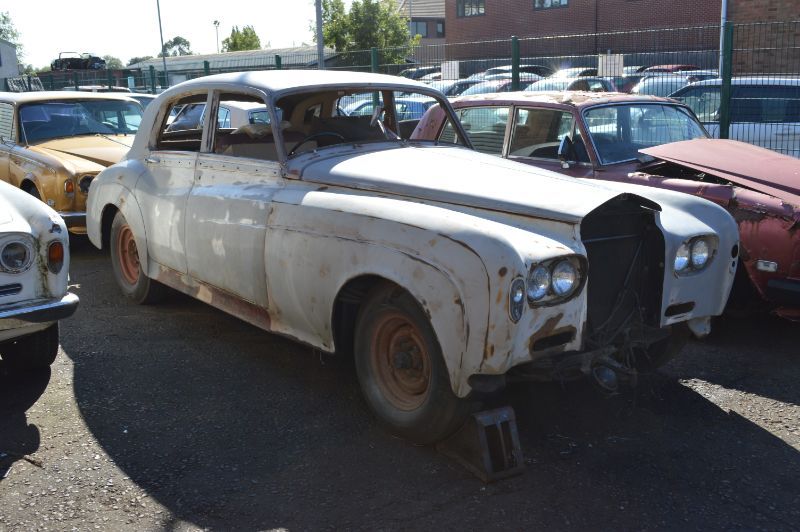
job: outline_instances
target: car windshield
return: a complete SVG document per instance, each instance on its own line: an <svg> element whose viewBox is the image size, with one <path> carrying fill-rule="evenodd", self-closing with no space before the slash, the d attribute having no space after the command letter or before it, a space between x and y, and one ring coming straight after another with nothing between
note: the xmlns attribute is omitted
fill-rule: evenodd
<svg viewBox="0 0 800 532"><path fill-rule="evenodd" d="M45 141L50 139L88 135L106 135L135 134L140 125L143 111L138 103L120 100L95 100L34 103L22 106L19 112L21 135L28 143Z"/></svg>
<svg viewBox="0 0 800 532"><path fill-rule="evenodd" d="M639 150L657 145L698 138L707 138L707 133L690 112L680 106L665 104L631 104L589 108L584 113L585 123L602 164L611 164L635 160L640 156Z"/></svg>

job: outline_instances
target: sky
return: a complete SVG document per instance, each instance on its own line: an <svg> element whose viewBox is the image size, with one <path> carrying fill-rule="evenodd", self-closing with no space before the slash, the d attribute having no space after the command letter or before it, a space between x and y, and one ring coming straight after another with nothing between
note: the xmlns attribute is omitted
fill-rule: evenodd
<svg viewBox="0 0 800 532"><path fill-rule="evenodd" d="M24 45L24 62L37 68L47 65L62 52L89 52L97 56L110 55L121 59L125 65L131 57L150 55L155 57L160 49L159 33L156 0L0 0L0 12L7 11L20 35L19 41ZM219 20L219 42L229 35L233 26L252 25L261 40L262 47L286 47L306 43L313 46L313 36L309 28L315 19L314 0L160 0L161 16L165 41L177 36L187 38L194 53L215 53L217 49L214 20ZM352 0L345 0L345 5L349 7Z"/></svg>

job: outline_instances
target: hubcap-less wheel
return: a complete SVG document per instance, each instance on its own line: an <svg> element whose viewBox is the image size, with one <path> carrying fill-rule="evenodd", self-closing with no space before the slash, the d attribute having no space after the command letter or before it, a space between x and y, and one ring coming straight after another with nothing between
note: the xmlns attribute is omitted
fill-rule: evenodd
<svg viewBox="0 0 800 532"><path fill-rule="evenodd" d="M119 231L117 239L117 246L120 269L125 281L131 285L135 285L139 277L140 265L135 239L130 227L126 224Z"/></svg>
<svg viewBox="0 0 800 532"><path fill-rule="evenodd" d="M413 323L400 313L390 313L383 316L376 325L371 347L371 360L377 379L377 383L386 399L390 401L395 408L406 411L414 410L423 404L429 391L431 375L431 360L421 333Z"/></svg>

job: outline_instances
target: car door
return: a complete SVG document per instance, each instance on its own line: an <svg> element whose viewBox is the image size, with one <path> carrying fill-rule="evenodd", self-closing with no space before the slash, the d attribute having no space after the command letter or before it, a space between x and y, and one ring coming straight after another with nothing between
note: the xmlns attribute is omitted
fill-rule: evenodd
<svg viewBox="0 0 800 532"><path fill-rule="evenodd" d="M576 119L571 111L566 110L532 106L532 107L513 107L514 120L509 130L509 136L507 158L575 177L590 177L593 172L585 143L580 130L575 127ZM558 153L561 141L568 135L574 148L566 169L561 163Z"/></svg>
<svg viewBox="0 0 800 532"><path fill-rule="evenodd" d="M168 103L164 123L160 126L155 143L143 161L146 169L137 182L136 193L145 224L149 257L159 264L183 274L187 273L185 226L187 217L186 205L195 177L195 167L202 142L202 128L177 129L166 125L166 118L176 106L194 104L205 101L210 97L207 92L193 94L182 99Z"/></svg>
<svg viewBox="0 0 800 532"><path fill-rule="evenodd" d="M207 134L207 147L199 154L195 174L195 181L188 199L186 233L189 276L263 308L268 307L265 266L265 249L266 229L272 197L284 185L272 130L263 123L253 124L251 128L225 128L226 123L218 121L206 121L205 127L210 129ZM254 101L254 97L248 94L226 93L215 92L214 109L223 106L229 101L240 102Z"/></svg>
<svg viewBox="0 0 800 532"><path fill-rule="evenodd" d="M790 155L798 155L798 144L800 140L800 87L781 85L734 86L731 107L731 123L730 138L752 143L762 147Z"/></svg>

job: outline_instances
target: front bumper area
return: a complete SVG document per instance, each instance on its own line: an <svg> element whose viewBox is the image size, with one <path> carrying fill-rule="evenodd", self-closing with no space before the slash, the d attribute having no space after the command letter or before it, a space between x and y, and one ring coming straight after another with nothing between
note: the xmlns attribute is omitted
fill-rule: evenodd
<svg viewBox="0 0 800 532"><path fill-rule="evenodd" d="M28 301L0 307L0 333L7 331L26 328L33 324L45 324L54 322L71 316L77 309L79 302L78 295L68 293L60 299L44 300L39 300L32 302Z"/></svg>

